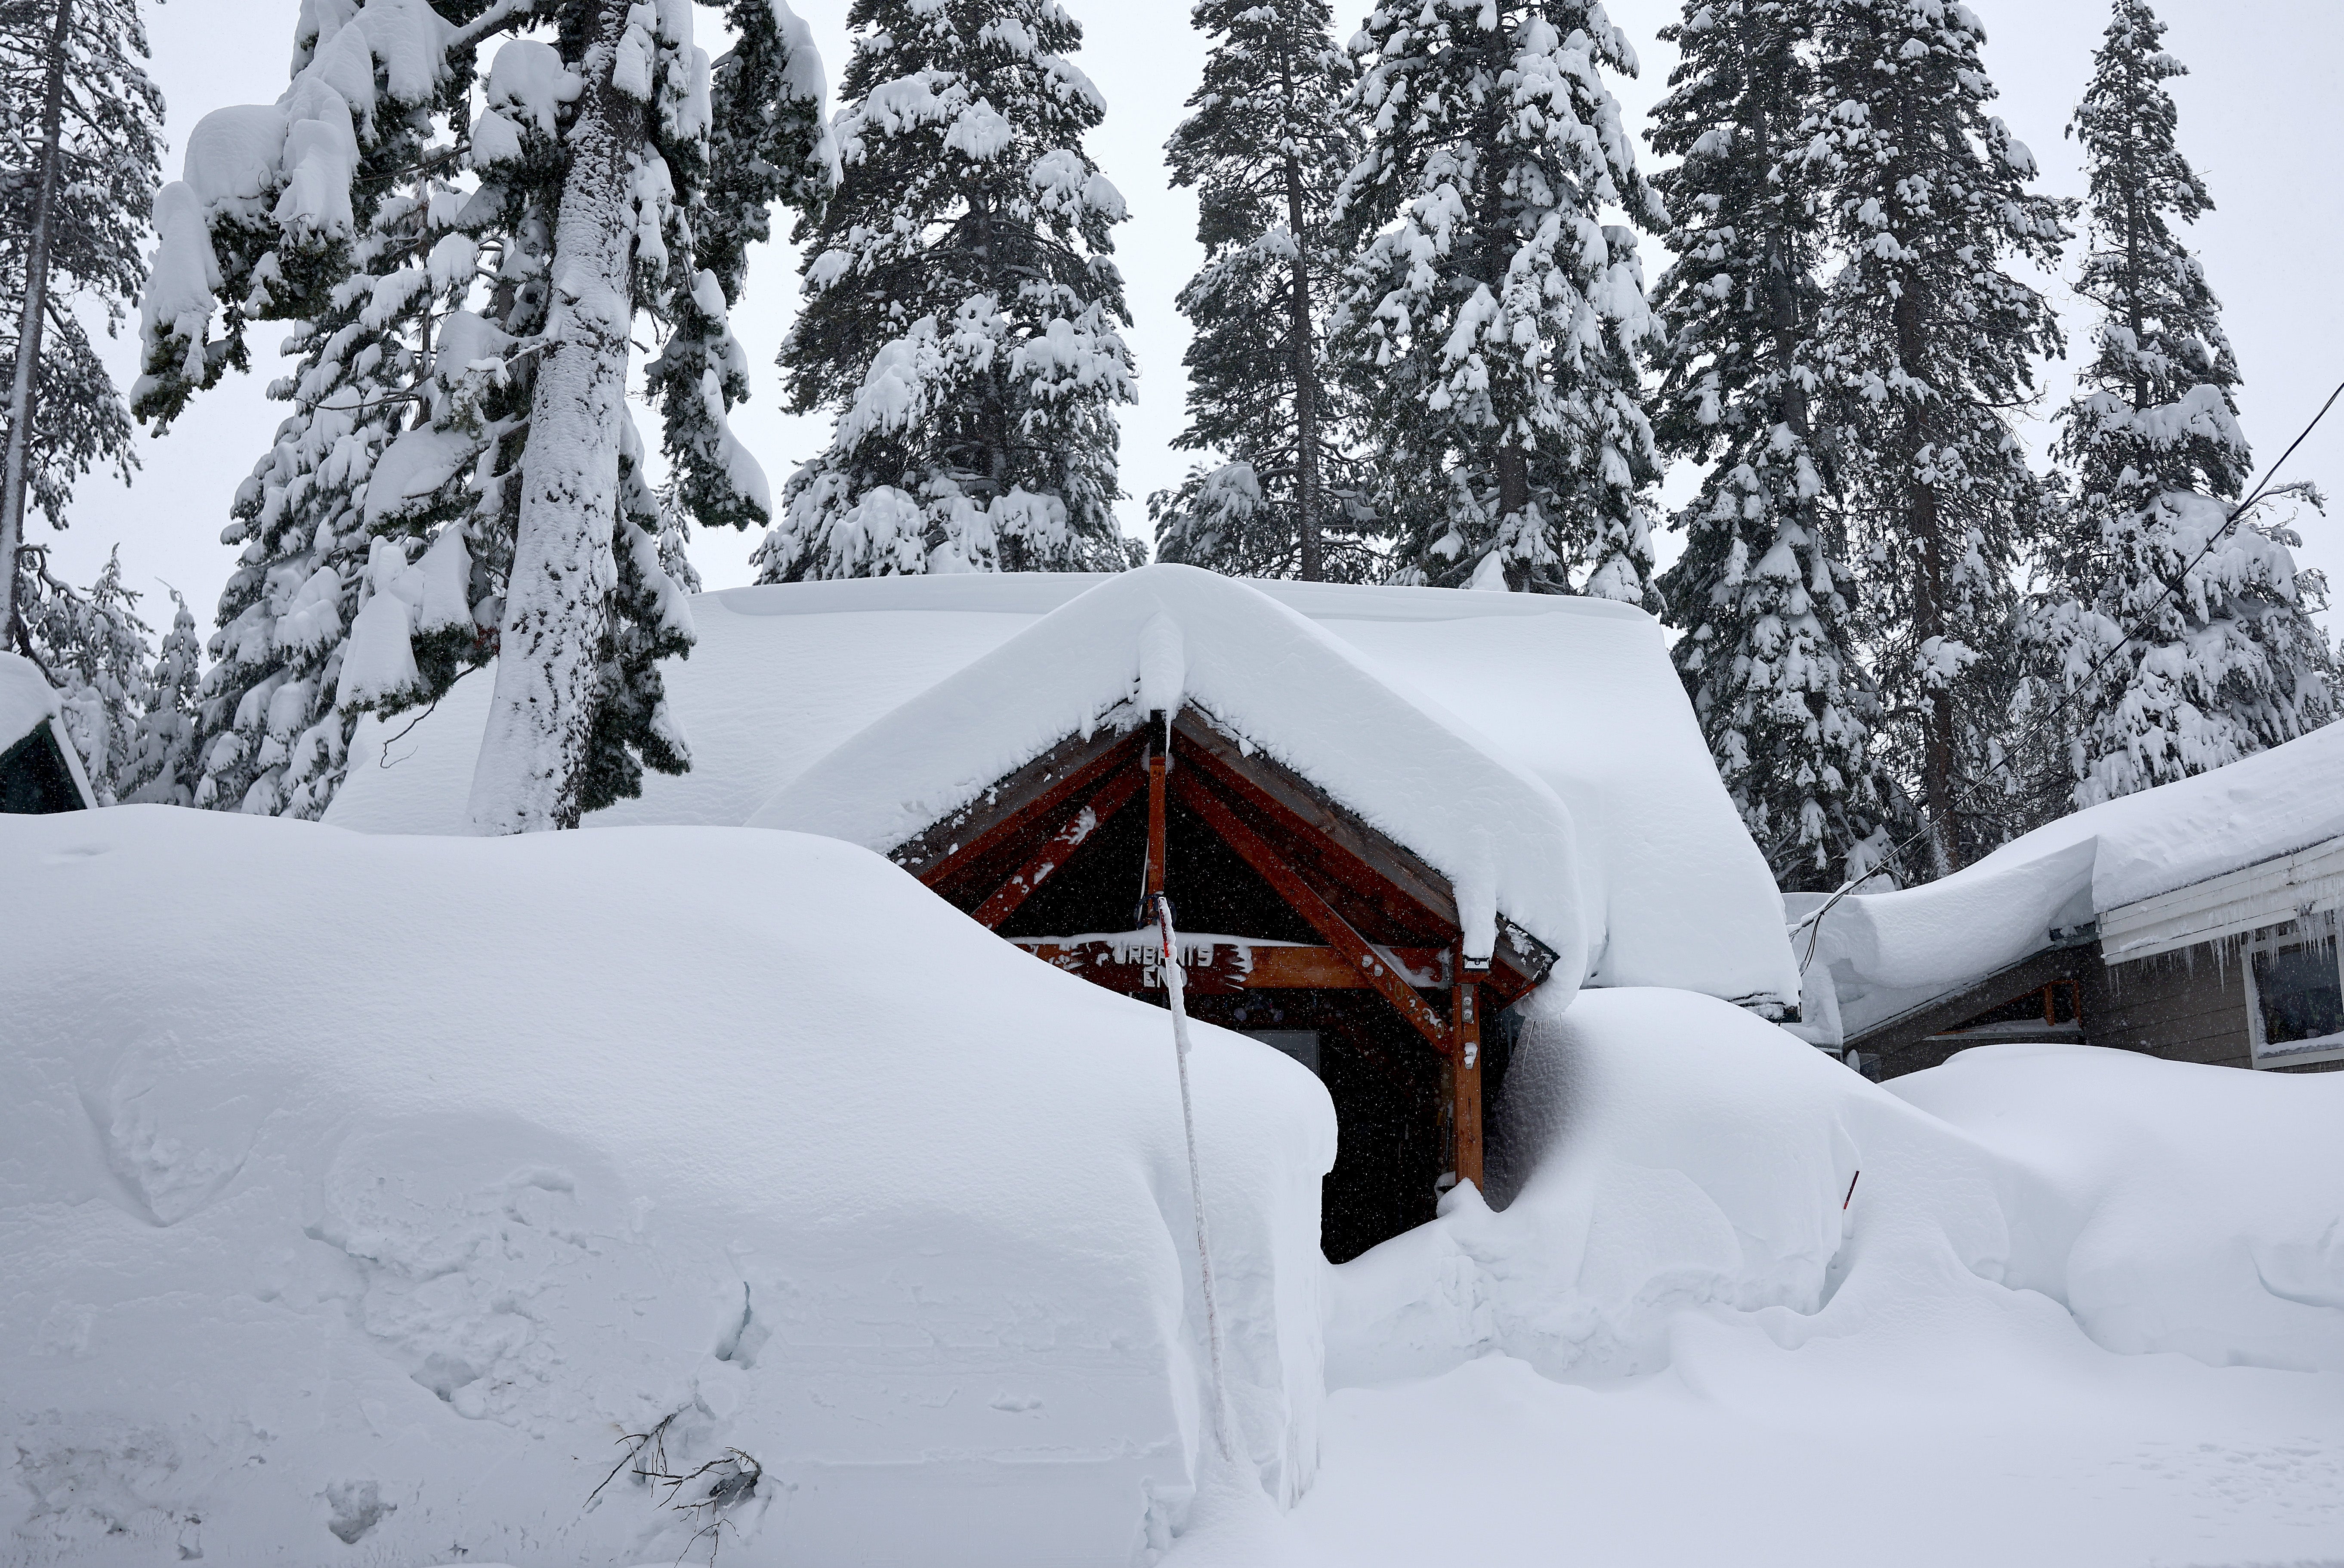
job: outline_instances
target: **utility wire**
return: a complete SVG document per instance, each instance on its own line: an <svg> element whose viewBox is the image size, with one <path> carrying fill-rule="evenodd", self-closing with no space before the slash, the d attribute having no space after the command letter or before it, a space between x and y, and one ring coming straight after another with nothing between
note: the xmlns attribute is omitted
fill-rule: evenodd
<svg viewBox="0 0 2344 1568"><path fill-rule="evenodd" d="M2340 382L2244 500L2232 508L2223 522L2174 580L2168 582L2147 614L2151 616L2187 582L2189 574L2268 491L2279 470L2344 395L2344 382ZM1815 910L1791 926L1793 936L1804 927L1810 932L1807 951L1799 966L1803 976L1811 965L1819 941L1823 920L1838 902L1936 827L1935 822L1925 822L1921 828L1892 847L1878 865L1843 884ZM2046 723L2074 703L2107 663L2148 631L2149 622L2146 617L2107 651L2036 721ZM2006 756L1992 767L2007 766Z"/></svg>

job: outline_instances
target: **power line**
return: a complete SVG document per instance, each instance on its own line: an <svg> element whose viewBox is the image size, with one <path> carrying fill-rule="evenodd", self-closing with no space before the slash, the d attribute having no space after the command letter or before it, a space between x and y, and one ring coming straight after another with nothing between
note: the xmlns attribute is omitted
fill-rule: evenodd
<svg viewBox="0 0 2344 1568"><path fill-rule="evenodd" d="M2194 569L2269 490L2279 470L2344 395L2344 382L2340 382L2244 500L2236 505L2173 582L2169 581L2146 614L2152 617L2167 600L2177 593ZM1842 885L1818 908L1791 927L1793 936L1802 926L1810 929L1807 952L1800 966L1802 976L1812 963L1819 939L1823 920L1842 898L1870 879L1938 825L1925 821L1920 829L1893 846L1878 865ZM2073 704L2109 660L2147 632L2150 623L2146 618L2101 655L2037 721L2047 722ZM2007 754L1987 770L2007 765Z"/></svg>

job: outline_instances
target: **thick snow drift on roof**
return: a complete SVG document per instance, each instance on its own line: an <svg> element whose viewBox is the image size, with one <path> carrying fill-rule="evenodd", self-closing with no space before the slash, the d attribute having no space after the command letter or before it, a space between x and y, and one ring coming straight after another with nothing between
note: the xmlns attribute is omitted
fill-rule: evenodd
<svg viewBox="0 0 2344 1568"><path fill-rule="evenodd" d="M1814 944L1813 968L1826 968L1836 983L1844 1026L1850 1033L1993 972L2049 945L2051 927L2079 926L2107 911L2344 835L2344 724L2331 724L2278 747L2202 774L2090 807L2037 829L1949 876L1914 888L1844 897L1831 910ZM1803 957L1808 938L1802 933L1795 945Z"/></svg>
<svg viewBox="0 0 2344 1568"><path fill-rule="evenodd" d="M1447 1558L1512 1564L1553 1562L1558 1539L1586 1562L1838 1568L2319 1561L2335 1553L2344 1450L2344 1249L2338 1238L2344 1077L2276 1077L2078 1047L1989 1047L1881 1087L1779 1030L1707 997L1616 988L1533 1006L1498 1110L1497 1213L1460 1189L1438 1220L1336 1270L1320 1481L1278 1531L1258 1530L1247 1568L1294 1561L1389 1568ZM1276 1556L1281 1533L1312 1555Z"/></svg>
<svg viewBox="0 0 2344 1568"><path fill-rule="evenodd" d="M1578 598L1283 582L1247 582L1246 635L1299 637L1269 600L1314 621L1349 657L1314 665L1362 672L1427 716L1425 723L1548 785L1572 818L1575 897L1591 978L1599 985L1668 985L1728 997L1798 995L1773 883L1718 780L1655 622L1630 607ZM693 744L694 770L684 777L648 776L642 797L589 817L589 823L738 823L853 735L1092 590L1132 579L1158 582L1187 569L1120 575L1005 574L904 577L729 590L692 601L701 641L690 658L664 668L672 703ZM470 675L421 723L362 721L329 822L373 832L460 833L491 674ZM1108 679L1135 683L1137 623L1114 652ZM1054 690L1098 683L1098 671L1045 672ZM1332 707L1307 714L1315 732L1329 731Z"/></svg>
<svg viewBox="0 0 2344 1568"><path fill-rule="evenodd" d="M57 720L61 711L57 693L30 660L17 654L0 652L0 751L5 751L32 732L44 719Z"/></svg>
<svg viewBox="0 0 2344 1568"><path fill-rule="evenodd" d="M12 1564L221 1563L617 1563L677 1561L693 1531L722 1516L726 1560L895 1563L1130 1563L1180 1521L1202 1427L1202 1339L1177 1087L1165 1015L1069 977L995 940L867 852L827 839L734 829L655 829L501 840L369 837L318 825L148 806L0 821L0 887L44 916L0 943L0 1533ZM1198 1025L1193 1069L1228 1363L1247 1458L1281 1501L1309 1482L1321 1380L1318 1195L1335 1138L1328 1098L1308 1073L1269 1047ZM670 1473L741 1451L763 1474L722 1509L683 1517L625 1474L588 1502L634 1434L661 1423Z"/></svg>
<svg viewBox="0 0 2344 1568"><path fill-rule="evenodd" d="M1499 910L1555 950L1563 976L1582 974L1588 944L1580 905L1575 836L1569 811L1557 795L1421 693L1403 694L1329 632L1242 583L1193 568L1163 564L1109 579L865 729L778 792L750 818L751 824L822 833L884 852L974 800L992 784L1069 735L1194 703L1228 732L1309 779L1346 808L1440 871L1456 891L1469 953L1490 954Z"/></svg>

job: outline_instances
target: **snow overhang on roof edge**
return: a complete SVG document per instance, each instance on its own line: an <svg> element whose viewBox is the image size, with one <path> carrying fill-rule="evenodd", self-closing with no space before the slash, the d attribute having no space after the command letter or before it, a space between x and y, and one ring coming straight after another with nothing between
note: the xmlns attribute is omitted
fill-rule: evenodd
<svg viewBox="0 0 2344 1568"><path fill-rule="evenodd" d="M1259 589L1193 568L1161 564L1101 580L972 663L868 725L773 794L748 818L750 825L822 833L886 853L960 808L1066 739L1188 703L1212 716L1217 727L1301 775L1366 825L1416 855L1450 883L1470 952L1490 951L1500 915L1556 954L1556 971L1584 976L1590 942L1581 910L1578 850L1571 811L1552 789L1425 695L1398 692L1341 640Z"/></svg>

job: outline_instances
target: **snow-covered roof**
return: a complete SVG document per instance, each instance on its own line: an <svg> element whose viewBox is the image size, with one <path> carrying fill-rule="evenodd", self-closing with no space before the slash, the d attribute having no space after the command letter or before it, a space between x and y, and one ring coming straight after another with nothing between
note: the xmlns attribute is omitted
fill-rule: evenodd
<svg viewBox="0 0 2344 1568"><path fill-rule="evenodd" d="M2052 945L2052 928L2077 928L2112 911L2344 835L2344 725L2330 725L2280 746L2202 774L2102 804L2049 824L1946 877L1915 888L1845 897L1833 907L1815 940L1812 971L1829 970L1847 1036L1980 979Z"/></svg>
<svg viewBox="0 0 2344 1568"><path fill-rule="evenodd" d="M1720 784L1655 622L1638 610L1598 600L1384 587L1234 582L1187 568L1160 565L1128 573L904 577L727 590L692 601L701 642L689 660L667 668L672 702L694 749L690 775L647 777L643 797L594 814L590 823L751 824L806 828L888 849L1086 723L1127 722L1174 692L1450 877L1467 916L1502 913L1565 956L1556 972L1601 985L1669 985L1728 997L1795 996L1796 982L1772 879ZM328 821L369 831L460 833L490 682L472 675L420 723L366 722Z"/></svg>
<svg viewBox="0 0 2344 1568"><path fill-rule="evenodd" d="M58 695L32 662L17 654L0 652L0 752L5 752L32 732L45 719L56 719L60 713Z"/></svg>
<svg viewBox="0 0 2344 1568"><path fill-rule="evenodd" d="M51 721L51 733L63 764L85 808L97 804L83 762L64 724L62 699L35 663L20 655L0 652L0 753L4 753L28 736L45 720Z"/></svg>

